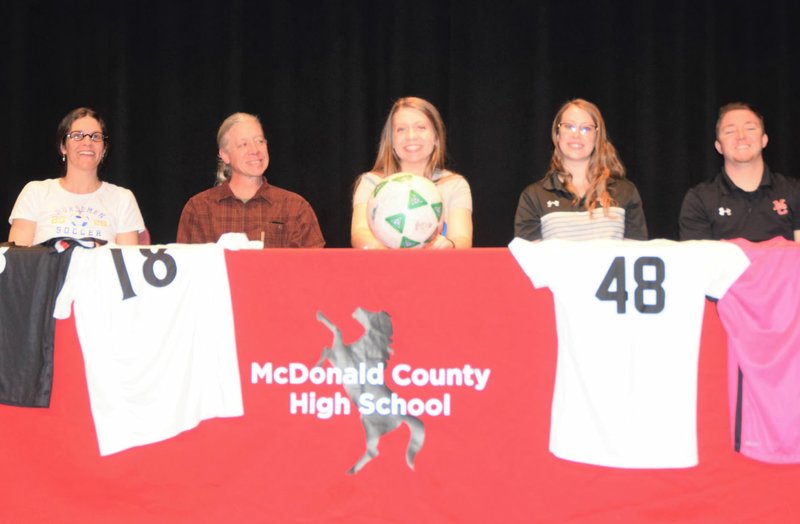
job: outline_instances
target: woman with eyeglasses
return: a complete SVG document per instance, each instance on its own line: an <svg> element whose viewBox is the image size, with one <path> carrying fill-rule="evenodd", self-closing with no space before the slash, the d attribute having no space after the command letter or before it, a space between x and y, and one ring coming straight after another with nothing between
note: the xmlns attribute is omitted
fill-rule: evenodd
<svg viewBox="0 0 800 524"><path fill-rule="evenodd" d="M83 107L72 111L63 118L57 129L57 147L65 167L64 175L59 178L28 182L18 197L9 219L11 226L8 240L20 246L36 245L58 237L87 238L119 244L138 244L138 233L144 231L144 221L132 191L98 179L98 168L107 154L108 140L104 122L94 110Z"/></svg>
<svg viewBox="0 0 800 524"><path fill-rule="evenodd" d="M353 210L351 226L351 243L353 247L363 249L385 249L384 245L375 237L369 227L367 217L367 203L369 195L384 178L399 172L408 172L431 179L439 190L443 198L444 229L428 247L435 249L468 248L472 246L473 227L472 222L472 201L470 187L464 177L445 168L445 130L442 118L434 105L423 99L415 97L404 97L394 103L383 128L376 160L371 172L362 174L357 180L353 198Z"/></svg>
<svg viewBox="0 0 800 524"><path fill-rule="evenodd" d="M584 99L574 99L565 103L556 114L551 133L554 149L549 168L544 178L528 186L521 194L515 218L515 236L531 241L554 238L583 240L588 239L627 239L646 240L648 236L641 198L634 184L625 177L625 170L614 147L608 139L604 121L598 107Z"/></svg>

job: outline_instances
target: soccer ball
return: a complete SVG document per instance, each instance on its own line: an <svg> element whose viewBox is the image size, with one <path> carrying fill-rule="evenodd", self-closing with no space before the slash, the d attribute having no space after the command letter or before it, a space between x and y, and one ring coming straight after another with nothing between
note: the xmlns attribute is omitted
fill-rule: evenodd
<svg viewBox="0 0 800 524"><path fill-rule="evenodd" d="M76 227L83 228L87 226L89 222L88 218L85 217L79 214L73 216L72 219L71 223L73 227Z"/></svg>
<svg viewBox="0 0 800 524"><path fill-rule="evenodd" d="M427 178L409 173L398 173L386 178L377 185L370 195L367 202L367 216L369 227L376 238L389 248L421 248L434 240L440 231L443 220L443 207L441 195L433 182Z"/></svg>

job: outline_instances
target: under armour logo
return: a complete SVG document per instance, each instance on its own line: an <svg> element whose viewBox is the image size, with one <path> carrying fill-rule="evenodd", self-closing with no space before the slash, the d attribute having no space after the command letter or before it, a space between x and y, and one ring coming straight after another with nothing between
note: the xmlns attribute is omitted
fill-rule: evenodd
<svg viewBox="0 0 800 524"><path fill-rule="evenodd" d="M731 209L729 208L720 207L718 210L720 216L726 216L724 215L731 216Z"/></svg>
<svg viewBox="0 0 800 524"><path fill-rule="evenodd" d="M8 249L8 247L1 247L0 250L0 272L1 274L4 270L6 266L6 260L4 254Z"/></svg>
<svg viewBox="0 0 800 524"><path fill-rule="evenodd" d="M773 201L773 210L779 215L784 215L788 214L788 207L784 199L778 199Z"/></svg>
<svg viewBox="0 0 800 524"><path fill-rule="evenodd" d="M560 204L559 201L547 201L547 207L549 208L555 206L555 207L559 207Z"/></svg>

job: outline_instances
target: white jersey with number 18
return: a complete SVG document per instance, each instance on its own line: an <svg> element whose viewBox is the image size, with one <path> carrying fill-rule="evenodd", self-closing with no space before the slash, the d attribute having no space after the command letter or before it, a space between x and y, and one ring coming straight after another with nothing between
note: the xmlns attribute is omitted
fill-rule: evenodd
<svg viewBox="0 0 800 524"><path fill-rule="evenodd" d="M213 244L140 247L104 247L74 252L65 283L56 303L56 318L68 318L73 304L77 328L84 359L91 406L101 455L107 455L132 447L170 438L208 418L240 416L243 411L230 293L223 248Z"/></svg>
<svg viewBox="0 0 800 524"><path fill-rule="evenodd" d="M550 240L534 243L516 238L508 247L536 287L549 287L554 296L558 339L558 357L551 417L550 451L558 457L584 463L623 468L677 468L697 465L696 409L698 353L706 295L719 299L746 268L750 261L736 245L713 241L676 242L667 240L639 241L594 240L584 241Z"/></svg>

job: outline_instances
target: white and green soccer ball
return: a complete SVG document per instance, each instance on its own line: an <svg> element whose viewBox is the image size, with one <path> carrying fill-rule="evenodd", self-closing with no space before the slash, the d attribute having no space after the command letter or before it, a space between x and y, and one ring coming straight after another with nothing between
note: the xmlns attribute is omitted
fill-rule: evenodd
<svg viewBox="0 0 800 524"><path fill-rule="evenodd" d="M421 248L434 240L440 231L443 220L443 207L441 195L434 183L427 178L409 173L398 173L386 178L377 185L370 195L367 202L367 217L370 229L377 239L390 248Z"/></svg>

